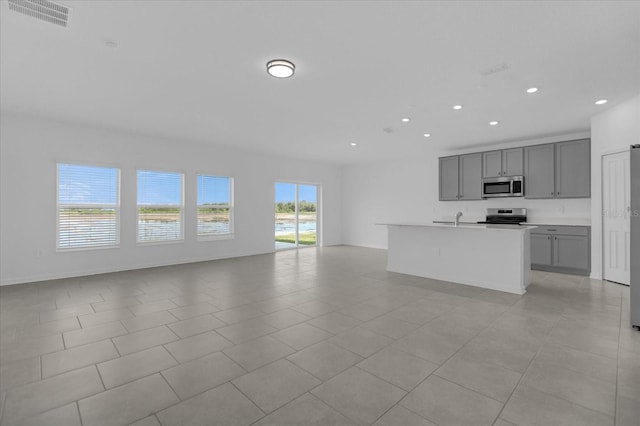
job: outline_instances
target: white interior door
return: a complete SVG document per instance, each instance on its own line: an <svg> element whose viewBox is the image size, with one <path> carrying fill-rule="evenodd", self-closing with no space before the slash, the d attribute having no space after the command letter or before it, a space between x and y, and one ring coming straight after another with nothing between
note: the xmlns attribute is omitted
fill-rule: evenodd
<svg viewBox="0 0 640 426"><path fill-rule="evenodd" d="M629 150L618 153L602 156L603 196L603 253L604 279L628 285L630 284L630 164Z"/></svg>

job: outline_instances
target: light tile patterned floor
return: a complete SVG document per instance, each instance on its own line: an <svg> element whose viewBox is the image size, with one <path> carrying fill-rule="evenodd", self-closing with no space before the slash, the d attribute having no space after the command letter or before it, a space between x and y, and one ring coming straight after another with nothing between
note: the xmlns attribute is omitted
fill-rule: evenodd
<svg viewBox="0 0 640 426"><path fill-rule="evenodd" d="M139 426L178 425L440 425L637 425L640 410L640 333L629 326L629 287L568 275L534 272L527 295L521 296L386 272L386 251L342 246L288 251L265 255L4 287L0 288L0 425Z"/></svg>

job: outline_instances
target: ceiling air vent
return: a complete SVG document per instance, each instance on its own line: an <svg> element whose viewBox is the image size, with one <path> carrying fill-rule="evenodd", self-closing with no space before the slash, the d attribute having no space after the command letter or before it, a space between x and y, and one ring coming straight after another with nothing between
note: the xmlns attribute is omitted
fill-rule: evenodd
<svg viewBox="0 0 640 426"><path fill-rule="evenodd" d="M61 4L46 0L10 0L8 1L10 9L44 21L67 28L70 8Z"/></svg>

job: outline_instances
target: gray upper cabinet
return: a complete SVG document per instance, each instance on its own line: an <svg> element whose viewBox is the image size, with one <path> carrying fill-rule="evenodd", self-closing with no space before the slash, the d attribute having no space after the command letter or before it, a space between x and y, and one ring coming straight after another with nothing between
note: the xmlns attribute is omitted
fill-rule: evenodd
<svg viewBox="0 0 640 426"><path fill-rule="evenodd" d="M487 178L492 177L498 177L502 176L502 151L491 151L482 153L483 165L483 177Z"/></svg>
<svg viewBox="0 0 640 426"><path fill-rule="evenodd" d="M523 148L513 148L513 149L502 150L502 176L519 176L523 175Z"/></svg>
<svg viewBox="0 0 640 426"><path fill-rule="evenodd" d="M458 164L459 156L453 156L451 157L444 157L439 159L439 199L442 201L447 201L458 200L459 196L458 194L459 184L459 166Z"/></svg>
<svg viewBox="0 0 640 426"><path fill-rule="evenodd" d="M492 177L511 176L523 175L523 148L514 148L500 151L491 151L482 153L483 163L483 177L488 178Z"/></svg>
<svg viewBox="0 0 640 426"><path fill-rule="evenodd" d="M482 200L482 178L514 176L524 176L525 198L540 199L567 198L590 198L590 139L569 141L529 146L522 148L514 148L439 158L439 197L440 201L461 200Z"/></svg>
<svg viewBox="0 0 640 426"><path fill-rule="evenodd" d="M557 143L556 146L556 196L562 198L582 198L590 196L590 141L588 140L579 140Z"/></svg>
<svg viewBox="0 0 640 426"><path fill-rule="evenodd" d="M478 153L474 154L462 155L459 158L459 200L482 200L482 185L481 181L482 171L482 153Z"/></svg>
<svg viewBox="0 0 640 426"><path fill-rule="evenodd" d="M525 147L525 198L586 198L590 196L590 141L586 139Z"/></svg>
<svg viewBox="0 0 640 426"><path fill-rule="evenodd" d="M555 166L555 149L554 144L539 145L531 146L525 148L524 170L525 176L525 198L555 198L555 180L554 176Z"/></svg>

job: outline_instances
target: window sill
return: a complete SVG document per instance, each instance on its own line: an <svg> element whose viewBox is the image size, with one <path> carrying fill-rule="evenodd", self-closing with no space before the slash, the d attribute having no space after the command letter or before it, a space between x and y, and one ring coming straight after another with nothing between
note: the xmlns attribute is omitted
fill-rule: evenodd
<svg viewBox="0 0 640 426"><path fill-rule="evenodd" d="M89 251L102 250L115 249L119 249L121 245L117 244L115 245L93 246L77 247L63 248L57 247L55 251L57 253L80 252Z"/></svg>
<svg viewBox="0 0 640 426"><path fill-rule="evenodd" d="M197 237L197 241L200 242L216 241L223 240L230 240L235 238L235 234L227 234L223 235L202 236Z"/></svg>
<svg viewBox="0 0 640 426"><path fill-rule="evenodd" d="M137 241L137 246L148 246L165 245L182 244L185 242L184 239L180 239L182 240L178 240L148 241Z"/></svg>

